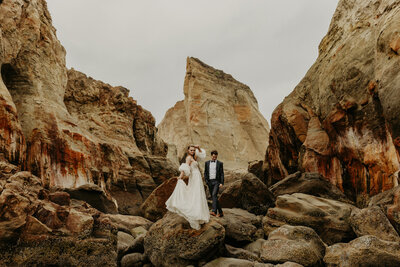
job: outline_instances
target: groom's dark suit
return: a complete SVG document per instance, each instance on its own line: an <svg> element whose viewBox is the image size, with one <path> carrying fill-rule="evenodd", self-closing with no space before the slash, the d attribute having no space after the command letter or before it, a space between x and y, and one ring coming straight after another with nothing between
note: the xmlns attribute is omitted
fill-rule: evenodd
<svg viewBox="0 0 400 267"><path fill-rule="evenodd" d="M215 179L210 179L210 166L211 160L205 162L205 169L204 174L205 180L208 185L212 199L212 208L214 213L217 213L217 209L220 214L223 214L222 210L218 201L218 193L220 184L224 184L224 177L223 162L216 160L216 175Z"/></svg>

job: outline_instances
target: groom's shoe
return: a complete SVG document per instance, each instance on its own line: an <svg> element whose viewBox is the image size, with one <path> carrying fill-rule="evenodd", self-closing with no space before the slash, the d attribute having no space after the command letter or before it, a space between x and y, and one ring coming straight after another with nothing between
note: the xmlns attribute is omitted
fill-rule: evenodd
<svg viewBox="0 0 400 267"><path fill-rule="evenodd" d="M212 211L211 210L210 215L215 216L216 216L218 215L214 212Z"/></svg>
<svg viewBox="0 0 400 267"><path fill-rule="evenodd" d="M225 215L223 213L219 213L215 216L218 217L223 217Z"/></svg>

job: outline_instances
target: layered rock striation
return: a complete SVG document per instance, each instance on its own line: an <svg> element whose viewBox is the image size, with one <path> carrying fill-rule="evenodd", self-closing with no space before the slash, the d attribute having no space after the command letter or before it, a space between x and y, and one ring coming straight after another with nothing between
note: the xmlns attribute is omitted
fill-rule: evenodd
<svg viewBox="0 0 400 267"><path fill-rule="evenodd" d="M258 109L258 103L249 87L235 80L232 76L205 64L199 60L191 57L187 59L186 74L184 84L184 100L177 102L174 107L168 110L158 127L160 135L167 143L175 145L178 152L178 157L182 155L189 144L199 144L209 152L214 149L218 150L220 159L224 162L224 166L232 169L239 168L246 169L249 161L263 158L267 144L266 140L269 132L269 125Z"/></svg>
<svg viewBox="0 0 400 267"><path fill-rule="evenodd" d="M126 213L137 213L140 205L156 186L176 174L174 166L166 158L168 146L158 137L153 116L137 104L128 94L128 90L121 87L114 87L87 77L83 74L74 70L67 70L65 63L65 50L59 42L44 0L25 1L21 0L0 1L0 64L1 68L0 91L0 159L8 161L40 177L44 186L48 188L55 187L67 188L76 187L86 184L96 184L111 197L116 199L121 212Z"/></svg>
<svg viewBox="0 0 400 267"><path fill-rule="evenodd" d="M319 47L319 55L315 63L292 93L276 108L272 116L270 137L264 166L268 171L268 179L272 183L298 170L309 172L318 172L343 191L360 205L366 205L368 197L389 189L397 184L397 173L399 169L400 129L400 122L398 118L400 93L398 87L400 79L399 70L399 31L400 7L396 1L368 1L340 0L328 31Z"/></svg>

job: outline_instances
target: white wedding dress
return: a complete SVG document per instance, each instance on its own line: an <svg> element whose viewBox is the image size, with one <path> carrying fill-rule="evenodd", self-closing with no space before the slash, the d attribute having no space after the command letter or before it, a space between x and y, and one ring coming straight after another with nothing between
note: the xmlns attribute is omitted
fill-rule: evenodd
<svg viewBox="0 0 400 267"><path fill-rule="evenodd" d="M190 166L184 162L179 168L179 170L184 172L186 176L189 176L188 186L182 179L178 179L175 189L169 198L166 202L166 206L168 210L174 212L183 217L188 221L193 229L200 230L200 224L209 222L210 216L205 192L201 174L199 169L198 162L194 161ZM196 149L196 158L204 159L206 154L203 148L201 153Z"/></svg>

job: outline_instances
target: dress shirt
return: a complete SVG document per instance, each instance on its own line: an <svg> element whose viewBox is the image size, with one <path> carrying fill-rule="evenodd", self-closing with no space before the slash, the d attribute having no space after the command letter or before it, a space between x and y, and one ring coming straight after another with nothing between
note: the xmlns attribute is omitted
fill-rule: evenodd
<svg viewBox="0 0 400 267"><path fill-rule="evenodd" d="M216 171L217 163L216 161L212 162L214 161L210 161L209 169L209 173L210 177L209 175L210 180L216 179Z"/></svg>

